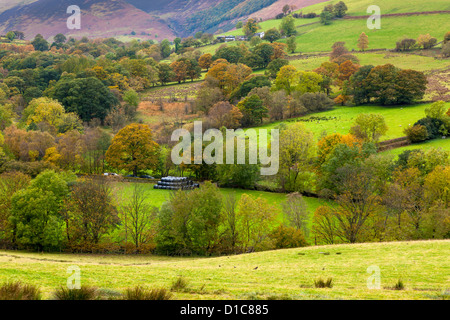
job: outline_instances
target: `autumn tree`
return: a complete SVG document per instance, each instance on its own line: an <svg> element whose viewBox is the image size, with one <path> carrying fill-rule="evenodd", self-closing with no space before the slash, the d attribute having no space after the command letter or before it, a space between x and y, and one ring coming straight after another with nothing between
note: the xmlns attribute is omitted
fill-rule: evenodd
<svg viewBox="0 0 450 320"><path fill-rule="evenodd" d="M71 217L70 222L66 221L67 225L69 223L74 225L69 225L69 229L73 232L70 236L70 240L73 244L78 243L85 245L98 244L101 238L117 225L119 221L117 213L117 209L114 204L111 189L105 180L86 180L77 182L72 188L70 198L70 207Z"/></svg>
<svg viewBox="0 0 450 320"><path fill-rule="evenodd" d="M205 53L207 54L204 54L200 57L198 62L200 67L203 69L206 69L206 71L209 71L209 69L212 63L212 55L209 53Z"/></svg>
<svg viewBox="0 0 450 320"><path fill-rule="evenodd" d="M368 37L363 31L359 37L358 42L358 48L362 51L366 51L364 50L368 49L369 42Z"/></svg>
<svg viewBox="0 0 450 320"><path fill-rule="evenodd" d="M251 18L247 20L243 27L243 30L246 36L248 37L255 34L260 27L259 26L256 20L252 18Z"/></svg>
<svg viewBox="0 0 450 320"><path fill-rule="evenodd" d="M147 125L137 124L131 124L119 131L112 141L111 145L106 153L106 162L112 167L119 170L123 170L133 173L136 177L140 171L151 169L155 169L157 164L157 156L158 144L153 141L153 133Z"/></svg>

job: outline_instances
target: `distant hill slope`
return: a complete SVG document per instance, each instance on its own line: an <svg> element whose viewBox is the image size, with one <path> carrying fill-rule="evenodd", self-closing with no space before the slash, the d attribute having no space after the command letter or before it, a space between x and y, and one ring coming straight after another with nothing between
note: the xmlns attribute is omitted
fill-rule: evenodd
<svg viewBox="0 0 450 320"><path fill-rule="evenodd" d="M160 38L174 38L175 34L164 21L145 12L137 8L123 0L40 0L24 6L20 5L7 10L0 14L0 34L12 30L20 30L24 32L27 39L32 39L37 33L41 33L46 38L53 36L58 33L62 33L68 36L75 36L79 37L86 36L93 38L98 37L109 37L129 34L134 31L138 35L145 33L147 37L155 39L155 33ZM66 23L67 19L70 15L66 11L70 5L78 5L81 9L82 13L81 22L81 30L68 30Z"/></svg>

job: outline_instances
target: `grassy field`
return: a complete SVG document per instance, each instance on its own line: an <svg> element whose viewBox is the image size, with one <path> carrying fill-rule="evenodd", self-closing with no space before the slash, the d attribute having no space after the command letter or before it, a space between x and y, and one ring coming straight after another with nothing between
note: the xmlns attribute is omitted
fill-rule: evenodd
<svg viewBox="0 0 450 320"><path fill-rule="evenodd" d="M426 151L432 148L442 148L442 149L450 151L450 139L446 138L448 139L437 139L429 141L422 143L415 144L408 146L394 149L385 151L383 153L390 154L397 156L403 152L407 150L410 150L419 149L423 151Z"/></svg>
<svg viewBox="0 0 450 320"><path fill-rule="evenodd" d="M386 135L381 138L381 141L393 139L405 136L403 132L408 125L414 123L425 116L425 110L430 104L418 104L420 105L387 107L379 106L337 107L332 110L313 114L304 117L280 121L258 127L257 129L266 129L268 130L276 128L282 122L289 124L302 120L306 128L310 129L318 139L325 132L328 134L336 133L347 134L354 123L356 116L362 113L375 113L380 114L384 117L389 129ZM314 120L305 122L312 117L317 117L326 118L329 120ZM450 102L446 105L450 108Z"/></svg>
<svg viewBox="0 0 450 320"><path fill-rule="evenodd" d="M332 44L338 41L344 41L349 50L353 49L358 50L357 43L360 33L365 32L369 38L369 49L394 49L397 41L404 36L415 39L421 34L429 34L435 37L441 41L448 30L448 22L450 14L436 14L432 15L409 16L397 17L382 17L380 30L368 30L366 19L358 20L336 20L330 25L326 26L321 24L317 24L303 27L298 29L297 44L297 51L304 52L330 51Z"/></svg>
<svg viewBox="0 0 450 320"><path fill-rule="evenodd" d="M152 256L90 255L29 253L12 251L0 251L0 282L14 279L40 286L45 299L49 299L53 290L59 286L65 286L67 282L67 267L75 265L81 268L81 283L116 292L138 285L169 288L180 275L188 281L187 289L174 293L174 299L265 299L269 298L296 299L449 299L450 273L450 241L446 241L434 241L379 243L309 247L212 258L176 258ZM366 271L369 266L379 266L381 273L381 289L368 289L367 284L371 274ZM319 277L324 278L333 277L333 287L321 289L314 287L314 280ZM400 278L405 286L405 290L395 290L391 288Z"/></svg>
<svg viewBox="0 0 450 320"><path fill-rule="evenodd" d="M244 193L256 198L260 197L267 200L268 204L275 206L278 211L277 221L283 222L283 216L281 212L282 204L287 200L287 195L283 193L276 193L252 190L248 190L225 188L221 188L220 190L223 195L235 194L236 198L239 199ZM146 190L146 194L148 203L155 207L159 207L169 198L171 191L165 190L153 189L154 184L142 184ZM307 204L307 208L311 218L308 224L312 224L312 217L317 207L327 204L326 200L310 197L304 197ZM115 183L114 186L117 195L119 194L126 199L130 197L134 188L132 183Z"/></svg>
<svg viewBox="0 0 450 320"><path fill-rule="evenodd" d="M392 64L397 67L403 69L411 69L424 72L427 71L446 68L446 67L450 66L450 60L439 60L432 57L408 53L380 52L369 52L363 53L359 52L354 54L360 61L360 65L375 65L373 66L388 64ZM319 67L324 62L329 61L329 56L312 56L306 59L291 60L288 62L299 70L313 70Z"/></svg>
<svg viewBox="0 0 450 320"><path fill-rule="evenodd" d="M375 2L368 0L348 0L344 1L348 8L347 14L355 16L367 15L367 9L369 6L374 4L380 7L382 14L389 14L413 12L436 11L446 11L450 10L450 3L446 0L435 0L431 1L415 0L411 0L405 3L403 0L378 0ZM308 13L313 12L320 14L324 7L329 4L335 4L341 0L334 0L332 1L328 1L313 5L297 10L296 12Z"/></svg>

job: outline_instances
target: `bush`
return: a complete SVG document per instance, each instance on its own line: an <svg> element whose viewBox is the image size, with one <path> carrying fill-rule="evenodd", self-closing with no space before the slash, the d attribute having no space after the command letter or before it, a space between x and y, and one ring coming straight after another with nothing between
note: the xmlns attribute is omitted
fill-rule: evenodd
<svg viewBox="0 0 450 320"><path fill-rule="evenodd" d="M422 125L415 125L404 130L404 132L407 136L409 140L413 143L421 142L427 140L428 136L428 132L426 127Z"/></svg>
<svg viewBox="0 0 450 320"><path fill-rule="evenodd" d="M288 227L281 225L273 231L270 236L273 241L275 248L278 249L291 248L304 247L308 245L304 237L303 233L299 230L293 227Z"/></svg>
<svg viewBox="0 0 450 320"><path fill-rule="evenodd" d="M40 291L36 286L27 284L23 284L19 281L14 282L7 282L3 284L0 288L0 300L41 300L41 295Z"/></svg>
<svg viewBox="0 0 450 320"><path fill-rule="evenodd" d="M169 292L169 290L162 288L151 289L145 288L141 286L137 286L135 287L126 289L123 296L123 300L169 300L172 298L173 294Z"/></svg>
<svg viewBox="0 0 450 320"><path fill-rule="evenodd" d="M332 281L333 283L333 281L331 277L326 280L321 279L323 278L318 278L318 279L314 281L315 288L332 288L333 286Z"/></svg>
<svg viewBox="0 0 450 320"><path fill-rule="evenodd" d="M394 290L404 290L405 288L405 286L402 280L403 279L399 279L392 288Z"/></svg>
<svg viewBox="0 0 450 320"><path fill-rule="evenodd" d="M66 287L62 286L55 290L53 294L53 299L56 300L95 300L99 299L99 293L97 288L93 287L83 286L79 289L69 289Z"/></svg>
<svg viewBox="0 0 450 320"><path fill-rule="evenodd" d="M440 119L426 117L421 119L414 124L414 126L419 125L426 127L428 133L427 140L430 140L438 138L442 136L442 129L445 128L445 122Z"/></svg>
<svg viewBox="0 0 450 320"><path fill-rule="evenodd" d="M322 93L306 93L302 95L298 99L308 111L309 112L323 111L330 110L335 104L326 94Z"/></svg>

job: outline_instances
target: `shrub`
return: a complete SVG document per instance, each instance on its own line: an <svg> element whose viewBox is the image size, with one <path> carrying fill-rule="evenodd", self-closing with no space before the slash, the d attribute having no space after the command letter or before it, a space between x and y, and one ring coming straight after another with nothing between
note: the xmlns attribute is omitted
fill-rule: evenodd
<svg viewBox="0 0 450 320"><path fill-rule="evenodd" d="M318 279L314 281L315 288L332 288L333 286L332 281L333 283L333 281L331 277L326 280L321 279L323 278L318 278Z"/></svg>
<svg viewBox="0 0 450 320"><path fill-rule="evenodd" d="M405 288L405 286L402 279L399 279L392 288L394 290L404 290Z"/></svg>
<svg viewBox="0 0 450 320"><path fill-rule="evenodd" d="M442 134L442 129L445 128L445 123L440 119L426 117L421 119L414 124L414 126L419 125L426 127L428 134L427 140L430 140L435 139L441 136Z"/></svg>
<svg viewBox="0 0 450 320"><path fill-rule="evenodd" d="M173 294L169 292L169 290L162 288L151 289L145 288L141 286L137 286L135 287L126 289L123 296L123 300L169 300L172 298Z"/></svg>
<svg viewBox="0 0 450 320"><path fill-rule="evenodd" d="M273 231L270 237L273 241L274 245L276 249L293 248L302 247L307 246L307 243L302 232L294 227L288 227L281 225Z"/></svg>
<svg viewBox="0 0 450 320"><path fill-rule="evenodd" d="M54 291L53 296L53 300L95 300L99 299L99 293L96 287L83 286L79 289L69 289L66 287L62 286Z"/></svg>
<svg viewBox="0 0 450 320"><path fill-rule="evenodd" d="M329 110L335 105L334 103L326 94L322 93L306 93L302 95L298 99L301 103L308 111L309 112L324 111Z"/></svg>
<svg viewBox="0 0 450 320"><path fill-rule="evenodd" d="M188 285L188 281L182 277L180 276L178 279L173 282L171 287L171 291L181 291L186 289Z"/></svg>
<svg viewBox="0 0 450 320"><path fill-rule="evenodd" d="M40 290L36 286L27 284L22 284L19 280L14 282L7 282L3 284L0 288L0 300L41 300L41 295Z"/></svg>
<svg viewBox="0 0 450 320"><path fill-rule="evenodd" d="M404 130L404 132L407 136L409 140L413 143L421 142L427 140L428 136L428 132L426 127L422 125L414 125L416 126L409 127Z"/></svg>

